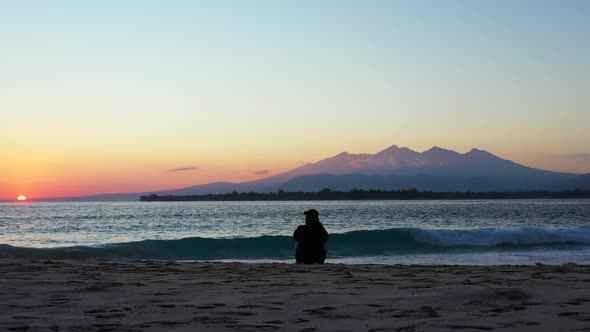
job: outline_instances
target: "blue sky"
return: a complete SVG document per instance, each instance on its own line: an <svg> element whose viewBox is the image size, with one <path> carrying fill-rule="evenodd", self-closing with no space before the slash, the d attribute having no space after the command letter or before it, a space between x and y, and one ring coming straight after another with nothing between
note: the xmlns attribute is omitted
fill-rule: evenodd
<svg viewBox="0 0 590 332"><path fill-rule="evenodd" d="M198 172L171 180L165 172L155 179L158 185L207 182L220 179L248 180L260 169L275 173L346 150L350 152L374 152L393 144L420 150L436 145L464 152L477 147L530 166L570 172L590 172L590 160L578 157L589 154L590 86L590 1L0 1L0 109L4 125L0 133L0 145L9 161L0 171L11 175L11 188L25 181L30 187L49 176L57 178L89 168L107 178L120 178L116 184L132 189L149 186L133 177L139 164L155 173L163 169L198 166ZM80 173L71 190L82 182L87 173Z"/></svg>

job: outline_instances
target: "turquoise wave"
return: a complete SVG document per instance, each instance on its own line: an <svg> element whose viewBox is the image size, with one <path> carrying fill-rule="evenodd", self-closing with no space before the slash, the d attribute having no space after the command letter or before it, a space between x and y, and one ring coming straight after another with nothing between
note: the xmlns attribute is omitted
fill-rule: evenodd
<svg viewBox="0 0 590 332"><path fill-rule="evenodd" d="M582 227L561 229L530 227L512 229L499 229L493 228L448 230L444 229L401 228L355 231L338 234L331 234L328 245L330 258L373 256L392 256L411 253L441 253L460 250L525 250L533 248L566 245L590 245L590 227ZM0 258L59 259L105 258L110 259L153 259L176 260L266 259L293 259L294 244L291 236L260 236L258 237L222 239L196 237L172 240L148 240L89 247L85 246L54 248L26 248L0 244Z"/></svg>

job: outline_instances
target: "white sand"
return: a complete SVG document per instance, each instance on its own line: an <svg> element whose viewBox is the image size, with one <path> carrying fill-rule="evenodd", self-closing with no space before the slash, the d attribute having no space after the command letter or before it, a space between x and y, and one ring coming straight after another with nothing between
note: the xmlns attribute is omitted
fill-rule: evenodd
<svg viewBox="0 0 590 332"><path fill-rule="evenodd" d="M590 266L565 265L559 266L428 266L343 265L303 266L291 264L192 263L156 262L36 261L0 260L0 331L276 331L536 331L590 331Z"/></svg>

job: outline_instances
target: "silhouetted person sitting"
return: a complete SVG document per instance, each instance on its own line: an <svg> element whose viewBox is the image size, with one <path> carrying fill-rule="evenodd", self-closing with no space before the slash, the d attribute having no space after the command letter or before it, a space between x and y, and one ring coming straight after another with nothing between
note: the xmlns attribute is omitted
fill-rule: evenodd
<svg viewBox="0 0 590 332"><path fill-rule="evenodd" d="M313 263L323 264L327 254L327 250L326 246L328 239L328 233L320 222L318 210L312 209L304 212L306 224L298 226L294 233L293 237L296 242L296 262L306 264L315 264Z"/></svg>

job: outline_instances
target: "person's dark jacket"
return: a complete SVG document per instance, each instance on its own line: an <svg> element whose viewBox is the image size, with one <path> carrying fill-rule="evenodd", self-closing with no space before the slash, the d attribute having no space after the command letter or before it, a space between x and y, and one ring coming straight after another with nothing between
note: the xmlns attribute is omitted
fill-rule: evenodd
<svg viewBox="0 0 590 332"><path fill-rule="evenodd" d="M319 221L315 221L305 225L298 226L293 235L295 241L297 241L296 254L296 262L299 263L309 264L318 263L324 263L327 253L326 244L328 240L328 233Z"/></svg>

